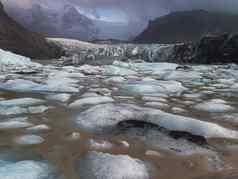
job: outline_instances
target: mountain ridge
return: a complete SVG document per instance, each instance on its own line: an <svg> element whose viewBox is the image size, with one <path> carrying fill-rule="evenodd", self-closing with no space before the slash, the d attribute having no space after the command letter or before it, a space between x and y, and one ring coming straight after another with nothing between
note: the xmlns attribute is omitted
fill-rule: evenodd
<svg viewBox="0 0 238 179"><path fill-rule="evenodd" d="M225 33L238 33L238 27L237 23L238 19L238 15L223 13L211 12L203 10L192 10L190 11L183 11L173 12L167 15L159 17L152 21L150 21L146 29L139 35L134 39L134 42L141 43L171 43L190 42L199 41L202 36L209 34L214 34L219 35Z"/></svg>
<svg viewBox="0 0 238 179"><path fill-rule="evenodd" d="M56 58L60 56L61 54L61 50L57 47L54 45L47 42L45 38L41 35L37 33L34 33L29 31L19 24L14 20L5 12L3 4L2 4L0 0L0 48L6 50L22 55L27 56L33 58L40 58L38 59L47 58Z"/></svg>

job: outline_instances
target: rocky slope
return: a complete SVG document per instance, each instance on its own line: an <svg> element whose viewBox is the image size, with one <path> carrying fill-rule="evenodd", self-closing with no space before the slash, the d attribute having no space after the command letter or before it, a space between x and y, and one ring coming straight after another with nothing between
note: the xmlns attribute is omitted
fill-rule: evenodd
<svg viewBox="0 0 238 179"><path fill-rule="evenodd" d="M0 48L7 50L33 58L50 58L59 57L61 53L60 49L54 45L47 42L46 41L44 37L38 34L29 31L20 25L7 15L1 2L0 3Z"/></svg>
<svg viewBox="0 0 238 179"><path fill-rule="evenodd" d="M203 35L212 34L221 34L225 32L228 33L234 33L238 32L238 26L237 24L238 16L234 15L218 13L209 12L202 10L192 10L194 11L174 12L162 17L160 17L150 22L147 28L140 35L135 38L135 42L144 43L172 43L194 41L198 41Z"/></svg>

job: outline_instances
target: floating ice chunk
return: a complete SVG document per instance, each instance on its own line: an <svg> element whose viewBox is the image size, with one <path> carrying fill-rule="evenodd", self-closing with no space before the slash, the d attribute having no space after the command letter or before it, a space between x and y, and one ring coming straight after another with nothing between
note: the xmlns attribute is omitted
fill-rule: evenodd
<svg viewBox="0 0 238 179"><path fill-rule="evenodd" d="M35 135L24 135L22 136L14 138L16 139L14 140L16 144L25 145L31 145L40 144L44 142L44 139L42 137Z"/></svg>
<svg viewBox="0 0 238 179"><path fill-rule="evenodd" d="M8 120L10 121L0 122L0 130L5 129L3 130L8 129L13 129L24 128L32 126L33 124L28 122L13 120Z"/></svg>
<svg viewBox="0 0 238 179"><path fill-rule="evenodd" d="M0 106L8 107L17 106L21 107L25 107L33 105L37 105L45 103L45 101L43 100L38 99L34 98L16 98L18 99L14 99L8 100L0 101Z"/></svg>
<svg viewBox="0 0 238 179"><path fill-rule="evenodd" d="M1 162L3 163L2 167L0 164L0 178L3 179L56 179L56 172L54 168L47 163L46 162L32 161L28 160L28 161L11 162L5 161Z"/></svg>
<svg viewBox="0 0 238 179"><path fill-rule="evenodd" d="M66 139L70 141L74 141L79 140L81 135L80 134L79 132L72 132L71 134L66 137Z"/></svg>
<svg viewBox="0 0 238 179"><path fill-rule="evenodd" d="M11 52L0 49L0 71L6 71L10 69L14 69L19 68L17 69L23 68L27 68L34 67L38 68L42 66L41 65L37 63L33 63L30 58L29 58L15 54Z"/></svg>
<svg viewBox="0 0 238 179"><path fill-rule="evenodd" d="M0 83L0 88L7 90L13 91L26 92L42 91L46 91L46 86L27 80L20 79L17 79L13 80L8 80L8 81L4 83Z"/></svg>
<svg viewBox="0 0 238 179"><path fill-rule="evenodd" d="M168 94L173 93L178 94L182 92L187 89L179 82L173 81L158 81L156 82L140 82L125 84L121 87L123 91L127 92L125 93L133 94L148 95L150 96L157 93L163 93Z"/></svg>
<svg viewBox="0 0 238 179"><path fill-rule="evenodd" d="M87 75L97 75L102 73L103 69L101 67L88 65L82 65L84 66L80 66L78 69L78 70Z"/></svg>
<svg viewBox="0 0 238 179"><path fill-rule="evenodd" d="M4 106L0 106L0 115L6 116L11 115L17 115L26 113L29 111L25 108L19 107L18 106L12 107Z"/></svg>
<svg viewBox="0 0 238 179"><path fill-rule="evenodd" d="M174 113L185 113L187 111L185 109L178 107L173 107L172 110Z"/></svg>
<svg viewBox="0 0 238 179"><path fill-rule="evenodd" d="M34 114L42 113L46 112L49 108L49 107L42 105L41 106L37 106L29 107L28 110L29 113Z"/></svg>
<svg viewBox="0 0 238 179"><path fill-rule="evenodd" d="M105 66L104 73L106 75L122 76L135 75L137 74L137 72L129 69L115 66L111 65L107 65L109 66Z"/></svg>
<svg viewBox="0 0 238 179"><path fill-rule="evenodd" d="M121 83L127 80L123 77L119 77L121 76L117 77L112 77L105 80L106 83Z"/></svg>
<svg viewBox="0 0 238 179"><path fill-rule="evenodd" d="M25 129L27 130L27 131L35 133L35 132L48 131L51 129L50 127L44 124L39 125L35 126Z"/></svg>
<svg viewBox="0 0 238 179"><path fill-rule="evenodd" d="M103 103L109 103L114 101L111 97L105 96L100 96L96 97L90 97L84 98L77 100L69 105L70 108L77 108L87 105L95 105Z"/></svg>
<svg viewBox="0 0 238 179"><path fill-rule="evenodd" d="M108 150L112 149L113 145L113 144L107 141L99 141L92 139L89 140L89 145L90 149L95 150Z"/></svg>
<svg viewBox="0 0 238 179"><path fill-rule="evenodd" d="M51 73L46 81L47 86L46 84L48 90L46 91L55 92L79 92L79 90L78 80L71 78L73 75L70 73L60 71L56 71Z"/></svg>
<svg viewBox="0 0 238 179"><path fill-rule="evenodd" d="M202 78L202 77L200 72L192 71L174 71L172 72L167 76L163 79L170 80L176 80L180 81L187 80L194 80Z"/></svg>
<svg viewBox="0 0 238 179"><path fill-rule="evenodd" d="M176 131L187 132L194 135L202 136L206 138L238 138L238 132L233 130L222 127L220 125L209 122L201 121L193 118L176 115L168 113L162 111L157 109L143 108L130 104L108 104L102 104L92 107L78 115L76 122L80 128L83 128L93 132L104 132L107 130L115 129L120 122L131 120L135 120L147 122L166 128L167 130Z"/></svg>
<svg viewBox="0 0 238 179"><path fill-rule="evenodd" d="M158 151L148 150L145 152L145 155L155 157L153 156L158 157L162 157L162 153L161 155Z"/></svg>
<svg viewBox="0 0 238 179"><path fill-rule="evenodd" d="M95 92L87 92L85 93L80 97L85 98L92 97L96 97L101 96Z"/></svg>
<svg viewBox="0 0 238 179"><path fill-rule="evenodd" d="M50 100L62 102L66 102L71 98L71 94L63 93L61 94L51 94L46 96L46 98Z"/></svg>
<svg viewBox="0 0 238 179"><path fill-rule="evenodd" d="M148 101L153 102L151 101L156 102L160 102L165 103L168 101L164 98L162 97L158 97L154 96L156 97L150 96L143 96L143 98L141 98L145 101Z"/></svg>
<svg viewBox="0 0 238 179"><path fill-rule="evenodd" d="M169 105L161 102L147 102L146 101L145 106L158 108L165 109L165 108L169 108Z"/></svg>
<svg viewBox="0 0 238 179"><path fill-rule="evenodd" d="M77 171L80 177L80 179L148 179L150 178L147 166L140 160L132 158L126 155L114 155L103 153L96 152L92 151L94 152L89 152L84 158L79 161L79 166Z"/></svg>
<svg viewBox="0 0 238 179"><path fill-rule="evenodd" d="M215 100L211 100L206 102L200 103L194 106L194 108L201 111L212 112L218 112L216 113L222 112L226 112L234 110L235 109L231 106L227 104L226 103L224 100L217 99Z"/></svg>
<svg viewBox="0 0 238 179"><path fill-rule="evenodd" d="M4 83L0 83L0 89L10 90L10 91L29 92L71 92L79 92L79 88L74 84L72 85L71 83L72 81L68 79L62 79L58 78L52 79L52 78L46 82L49 84L41 84L37 83L27 80L20 79L12 80L8 80L8 81Z"/></svg>
<svg viewBox="0 0 238 179"><path fill-rule="evenodd" d="M148 148L156 150L164 150L172 152L180 155L184 155L203 154L212 154L216 153L209 149L205 146L199 145L183 138L175 139L166 134L154 129L128 129L130 130L126 131L126 135L130 136L131 137L136 137L142 140Z"/></svg>

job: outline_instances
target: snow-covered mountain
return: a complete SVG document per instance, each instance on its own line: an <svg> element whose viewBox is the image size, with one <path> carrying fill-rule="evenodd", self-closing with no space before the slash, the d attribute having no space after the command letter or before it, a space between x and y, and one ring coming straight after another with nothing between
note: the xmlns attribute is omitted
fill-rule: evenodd
<svg viewBox="0 0 238 179"><path fill-rule="evenodd" d="M9 0L4 0L8 14L18 22L28 29L32 30L32 31L41 33L51 37L55 37L72 38L81 40L85 40L89 41L97 39L114 39L127 40L133 38L141 32L143 28L141 24L137 25L132 25L128 22L118 22L106 21L102 19L95 17L94 13L88 10L75 5L76 4L71 4L67 1L59 3L54 3L53 1L41 0L31 0L31 4L27 8L19 7L21 5L11 4L10 5Z"/></svg>
<svg viewBox="0 0 238 179"><path fill-rule="evenodd" d="M91 19L81 14L75 6L68 4L61 6L57 7L53 7L49 4L43 3L40 1L32 4L31 8L25 9L14 9L8 8L8 13L17 21L29 29L36 32L42 33L48 36L60 37L69 38L75 38L83 40L91 40L96 38L98 30Z"/></svg>

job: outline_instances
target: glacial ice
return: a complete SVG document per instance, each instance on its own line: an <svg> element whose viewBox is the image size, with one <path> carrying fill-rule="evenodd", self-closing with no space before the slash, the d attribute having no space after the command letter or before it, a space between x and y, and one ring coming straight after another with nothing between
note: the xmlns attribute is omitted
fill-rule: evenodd
<svg viewBox="0 0 238 179"><path fill-rule="evenodd" d="M77 100L69 105L70 108L78 108L82 107L86 105L94 105L104 103L109 103L114 101L111 97L105 96L100 96L96 97L88 97Z"/></svg>
<svg viewBox="0 0 238 179"><path fill-rule="evenodd" d="M78 115L76 122L79 127L94 132L101 132L113 129L122 121L135 120L147 122L157 125L171 131L178 131L191 133L191 134L205 137L206 138L225 138L238 139L238 132L230 129L225 128L217 124L212 123L198 120L193 118L176 115L164 112L160 110L147 108L143 108L130 104L103 104L92 107Z"/></svg>
<svg viewBox="0 0 238 179"><path fill-rule="evenodd" d="M40 161L34 161L28 160L15 162L0 160L0 179L56 179L57 174L56 173L55 169L46 162Z"/></svg>
<svg viewBox="0 0 238 179"><path fill-rule="evenodd" d="M90 152L82 159L77 163L78 167L77 166L76 170L80 177L80 179L148 179L150 178L148 169L146 165L143 161L136 159L130 157L126 155L113 155L105 153L97 152L94 151Z"/></svg>
<svg viewBox="0 0 238 179"><path fill-rule="evenodd" d="M198 110L203 111L214 113L215 112L217 113L222 112L220 113L224 112L228 112L233 110L235 109L224 101L219 99L214 99L216 100L212 100L205 102L200 103L194 106L194 108Z"/></svg>
<svg viewBox="0 0 238 179"><path fill-rule="evenodd" d="M14 140L15 143L21 145L34 145L43 143L45 140L41 137L37 135L21 135L23 136L16 137Z"/></svg>
<svg viewBox="0 0 238 179"><path fill-rule="evenodd" d="M169 94L179 94L186 90L186 89L180 82L172 81L165 81L147 82L139 82L141 81L134 83L124 83L121 88L123 92L128 93L134 95L134 94L147 95L151 95L160 93Z"/></svg>
<svg viewBox="0 0 238 179"><path fill-rule="evenodd" d="M20 55L15 54L11 52L0 49L0 71L4 71L13 70L19 69L19 70L23 68L37 68L41 67L41 65L37 63L32 62L31 59Z"/></svg>
<svg viewBox="0 0 238 179"><path fill-rule="evenodd" d="M34 124L27 122L14 120L10 120L8 121L0 122L0 130L16 129L20 128L24 128L32 126Z"/></svg>
<svg viewBox="0 0 238 179"><path fill-rule="evenodd" d="M51 100L61 102L66 102L71 98L71 94L63 93L59 94L50 94L45 97L49 100Z"/></svg>
<svg viewBox="0 0 238 179"><path fill-rule="evenodd" d="M0 101L0 106L7 107L17 106L21 107L25 107L33 105L39 105L45 103L45 101L40 99L32 98L18 98L16 99L12 99L8 100Z"/></svg>

